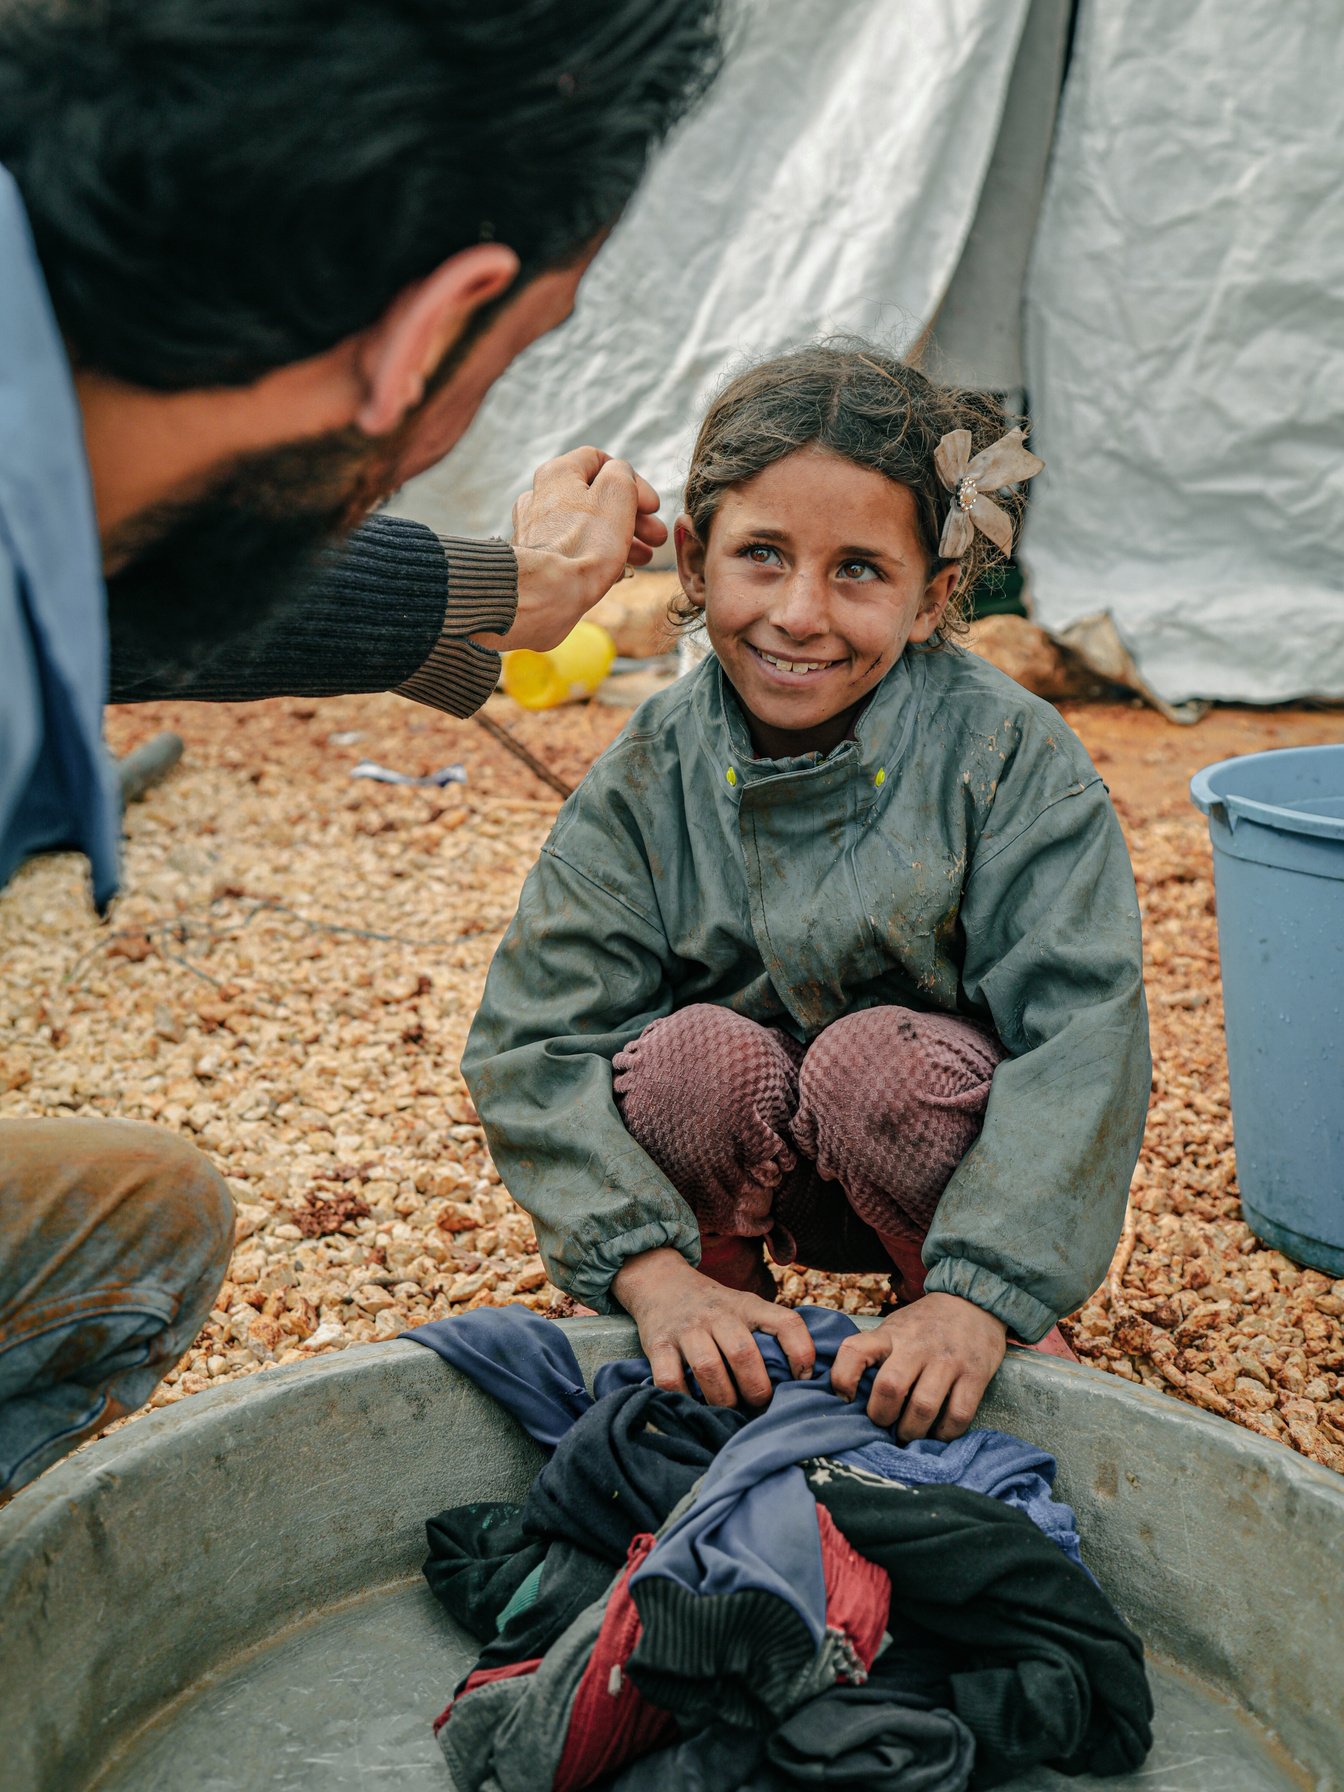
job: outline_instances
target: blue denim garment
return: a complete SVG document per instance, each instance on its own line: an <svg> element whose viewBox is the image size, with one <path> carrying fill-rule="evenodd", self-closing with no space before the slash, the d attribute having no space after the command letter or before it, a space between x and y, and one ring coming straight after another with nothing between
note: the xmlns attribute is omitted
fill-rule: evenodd
<svg viewBox="0 0 1344 1792"><path fill-rule="evenodd" d="M94 901L102 911L116 891L120 808L110 762L102 747L101 718L107 690L107 624L100 549L79 411L67 359L16 186L0 166L0 528L0 887L29 854L56 847L78 848L90 860Z"/></svg>
<svg viewBox="0 0 1344 1792"><path fill-rule="evenodd" d="M233 1206L224 1180L197 1149L163 1129L107 1118L0 1120L0 1501L111 1421L141 1406L205 1323L229 1261L234 1235Z"/></svg>

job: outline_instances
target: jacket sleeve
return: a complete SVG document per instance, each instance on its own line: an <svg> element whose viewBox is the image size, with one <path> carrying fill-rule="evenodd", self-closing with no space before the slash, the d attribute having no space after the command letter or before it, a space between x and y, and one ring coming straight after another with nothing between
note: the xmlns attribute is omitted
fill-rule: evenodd
<svg viewBox="0 0 1344 1792"><path fill-rule="evenodd" d="M627 1258L658 1247L674 1246L696 1265L700 1254L698 1225L686 1201L625 1129L613 1098L611 1061L618 1051L673 1007L667 942L651 894L646 914L595 881L570 861L586 856L570 831L562 858L548 844L525 883L518 910L492 963L481 1005L467 1041L462 1067L505 1186L534 1219L541 1254L554 1283L603 1313L614 1309L610 1281ZM650 876L637 845L615 831L592 843L605 879L638 899ZM631 861L613 876L613 861L619 854Z"/></svg>
<svg viewBox="0 0 1344 1792"><path fill-rule="evenodd" d="M982 1134L946 1186L923 1250L927 1289L961 1295L999 1316L1017 1338L1033 1343L1089 1296L1103 1278L1122 1227L1129 1185L1143 1135L1151 1077L1138 902L1126 847L1102 783L1059 798L972 871L961 905L967 947L962 981L970 1003L987 1008L1009 1056L995 1071Z"/></svg>
<svg viewBox="0 0 1344 1792"><path fill-rule="evenodd" d="M204 654L196 665L169 670L146 664L131 643L118 638L112 613L110 700L119 704L164 699L246 701L275 696L322 696L393 690L456 716L469 716L484 703L498 681L500 656L471 642L472 633L507 633L517 609L517 562L508 544L441 537L416 521L379 515L370 518L341 545L321 552L305 596L269 625L225 651Z"/></svg>

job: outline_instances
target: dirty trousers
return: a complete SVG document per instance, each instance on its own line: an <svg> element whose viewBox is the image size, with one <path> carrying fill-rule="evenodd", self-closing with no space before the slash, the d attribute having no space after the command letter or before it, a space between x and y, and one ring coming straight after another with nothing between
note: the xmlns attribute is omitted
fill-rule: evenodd
<svg viewBox="0 0 1344 1792"><path fill-rule="evenodd" d="M807 1048L780 1029L767 1028L716 1005L692 1005L653 1023L614 1059L614 1090L626 1128L690 1203L701 1229L705 1271L729 1285L765 1289L767 1277L758 1240L765 1239L776 1261L835 1271L898 1270L909 1298L923 1291L920 1247L946 1183L980 1131L994 1069L1005 1053L988 1028L954 1017L887 1006L864 1009L833 1022Z"/></svg>
<svg viewBox="0 0 1344 1792"><path fill-rule="evenodd" d="M701 1271L723 1284L774 1299L777 1291L761 1254L764 1240L776 1261L837 1272L886 1271L903 1301L918 1299L925 1289L921 1248L943 1189L980 1132L995 1067L1007 1055L990 1028L955 1017L881 1005L834 1021L806 1047L782 1030L768 1028L715 1005L697 1003L656 1021L613 1059L615 1099L627 1129L690 1204L701 1230ZM1034 1347L1041 1352L1077 1360L1055 1327Z"/></svg>
<svg viewBox="0 0 1344 1792"><path fill-rule="evenodd" d="M109 1119L0 1120L0 1501L85 1439L140 1405L193 1341L211 1308L229 1260L234 1234L233 1204L223 1179L196 1148L157 1128Z"/></svg>

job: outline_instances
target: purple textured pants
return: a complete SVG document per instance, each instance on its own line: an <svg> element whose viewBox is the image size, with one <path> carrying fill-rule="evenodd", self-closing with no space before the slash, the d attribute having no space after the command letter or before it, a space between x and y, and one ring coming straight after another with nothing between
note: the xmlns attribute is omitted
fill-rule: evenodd
<svg viewBox="0 0 1344 1792"><path fill-rule="evenodd" d="M774 1286L762 1258L762 1240L776 1261L835 1271L899 1271L906 1299L923 1292L920 1247L946 1184L979 1133L995 1067L1006 1054L989 1028L955 1017L888 1006L865 1009L837 1020L805 1048L787 1034L713 1005L692 1005L653 1023L614 1059L615 1096L626 1127L689 1202L702 1229L703 1270L726 1284L774 1295Z"/></svg>

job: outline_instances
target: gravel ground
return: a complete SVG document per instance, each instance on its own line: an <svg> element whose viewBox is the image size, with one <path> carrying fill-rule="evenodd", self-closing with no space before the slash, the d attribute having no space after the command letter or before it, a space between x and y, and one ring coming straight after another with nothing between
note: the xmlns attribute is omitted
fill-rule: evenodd
<svg viewBox="0 0 1344 1792"><path fill-rule="evenodd" d="M238 1248L210 1324L152 1401L161 1406L222 1380L396 1332L443 1313L516 1300L557 1315L574 1309L545 1279L529 1221L501 1188L456 1065L492 951L559 801L481 730L386 696L244 706L159 705L110 712L109 736L121 752L166 726L186 737L185 764L129 814L125 893L106 927L91 919L78 862L57 856L26 867L0 904L0 1115L105 1114L156 1121L195 1139L227 1173L239 1206ZM1155 1068L1152 1110L1125 1233L1107 1283L1064 1328L1085 1360L1217 1412L1344 1473L1344 1286L1257 1245L1240 1218L1231 1139L1208 837L1184 790L1193 769L1232 752L1340 738L1338 713L1219 711L1188 731L1128 704L1064 706L1110 783L1134 856L1145 914ZM622 710L598 706L527 717L499 697L490 709L572 782L625 719ZM880 1279L782 1272L782 1296L874 1312L886 1290ZM364 757L420 774L460 760L469 781L442 789L398 789L349 778Z"/></svg>

